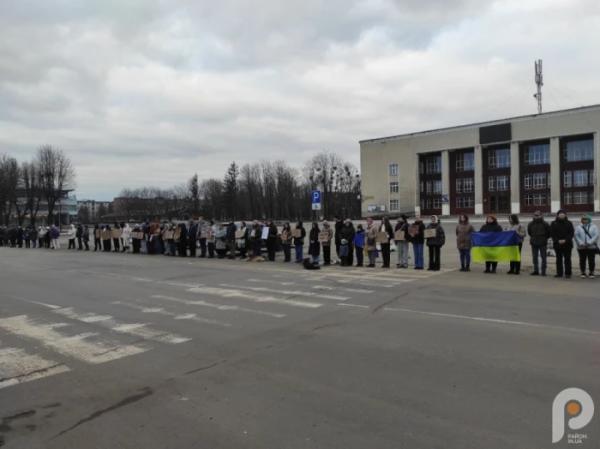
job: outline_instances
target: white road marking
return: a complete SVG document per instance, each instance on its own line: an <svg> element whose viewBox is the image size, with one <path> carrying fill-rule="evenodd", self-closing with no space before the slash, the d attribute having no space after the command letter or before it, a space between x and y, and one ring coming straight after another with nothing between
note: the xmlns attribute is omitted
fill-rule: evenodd
<svg viewBox="0 0 600 449"><path fill-rule="evenodd" d="M330 291L335 290L341 290L345 292L353 293L370 294L374 293L374 291L372 290L362 289L356 288L340 287L336 287L317 285L312 286L313 289L322 290L326 290Z"/></svg>
<svg viewBox="0 0 600 449"><path fill-rule="evenodd" d="M302 301L271 296L266 296L255 294L241 290L210 287L205 287L201 288L193 288L188 290L189 292L219 296L225 298L235 298L260 303L270 303L305 308L318 308L322 306L322 304L313 302Z"/></svg>
<svg viewBox="0 0 600 449"><path fill-rule="evenodd" d="M397 312L417 314L436 317L484 322L515 326L521 326L538 328L559 330L594 335L600 335L600 331L595 331L559 326L538 323L517 321L490 318L473 316L424 311L405 308L400 308L384 307L383 310Z"/></svg>
<svg viewBox="0 0 600 449"><path fill-rule="evenodd" d="M251 278L246 280L249 282L256 283L270 283L285 286L289 286L294 285L297 283L289 281L291 282L276 281L265 279L259 279Z"/></svg>
<svg viewBox="0 0 600 449"><path fill-rule="evenodd" d="M350 307L355 308L368 309L369 307L370 306L354 304L344 303L339 303L336 305L341 306Z"/></svg>
<svg viewBox="0 0 600 449"><path fill-rule="evenodd" d="M203 284L193 284L181 282L174 282L168 281L170 282L161 282L164 283L166 285L179 287L190 288L198 288L203 286Z"/></svg>
<svg viewBox="0 0 600 449"><path fill-rule="evenodd" d="M37 355L29 354L22 349L14 348L4 348L0 350L0 389L54 375L70 371L66 365L45 359Z"/></svg>
<svg viewBox="0 0 600 449"><path fill-rule="evenodd" d="M59 323L45 324L37 322L24 315L0 319L0 327L6 331L20 336L38 341L43 345L53 349L61 354L75 358L82 361L94 364L99 364L119 359L125 357L146 352L149 348L132 345L117 345L101 341L90 342L86 339L99 335L95 333L86 333L70 336L66 336L55 330L69 326L65 323Z"/></svg>
<svg viewBox="0 0 600 449"><path fill-rule="evenodd" d="M277 318L282 318L286 316L285 314L252 309L242 307L235 305L224 305L212 303L202 300L190 300L161 295L153 295L152 298L165 300L182 304L207 307L223 311L236 311L255 314Z"/></svg>
<svg viewBox="0 0 600 449"><path fill-rule="evenodd" d="M163 308L154 307L150 308L131 303L119 301L113 301L112 304L117 304L129 308L140 311L143 313L152 313L171 317L177 320L189 320L201 323L210 324L226 327L230 327L232 324L212 319L201 317L193 313L185 314L179 314L168 311Z"/></svg>
<svg viewBox="0 0 600 449"><path fill-rule="evenodd" d="M333 295L329 295L311 292L300 291L296 290L286 290L272 289L265 287L250 287L228 284L218 284L222 287L238 289L243 289L257 292L276 293L291 296L300 296L313 297L321 299L327 299L341 301L345 301L351 298L347 297Z"/></svg>
<svg viewBox="0 0 600 449"><path fill-rule="evenodd" d="M177 344L191 341L191 338L184 337L174 334L151 328L145 323L124 323L114 320L112 316L104 315L103 316L76 312L71 307L55 309L51 311L74 320L89 323L96 323L104 327L118 332L136 336L145 339L168 344Z"/></svg>

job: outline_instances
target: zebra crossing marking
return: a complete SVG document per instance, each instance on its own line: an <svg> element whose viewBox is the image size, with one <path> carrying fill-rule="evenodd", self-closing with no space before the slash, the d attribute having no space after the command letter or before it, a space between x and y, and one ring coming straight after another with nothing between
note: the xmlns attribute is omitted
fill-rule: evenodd
<svg viewBox="0 0 600 449"><path fill-rule="evenodd" d="M196 288L188 289L188 292L212 295L227 298L233 298L245 300L257 303L269 303L299 307L304 308L317 308L322 307L323 304L312 302L289 299L270 296L259 295L249 292L243 290L222 288L210 287L204 287L202 288Z"/></svg>
<svg viewBox="0 0 600 449"><path fill-rule="evenodd" d="M311 292L300 291L286 290L280 290L272 289L265 287L251 287L228 284L218 284L222 287L242 289L258 292L273 293L277 293L285 295L294 296L300 296L313 297L321 299L327 299L341 301L345 301L351 298L347 297L332 295L322 294Z"/></svg>
<svg viewBox="0 0 600 449"><path fill-rule="evenodd" d="M212 308L223 311L236 311L267 316L274 318L283 318L287 315L280 313L276 313L242 307L235 305L225 305L208 302L204 300L191 300L162 295L153 295L152 298L165 300L182 304Z"/></svg>
<svg viewBox="0 0 600 449"><path fill-rule="evenodd" d="M46 359L40 356L28 353L22 349L9 347L0 349L0 389L59 374L70 371L69 367L61 363Z"/></svg>
<svg viewBox="0 0 600 449"><path fill-rule="evenodd" d="M105 315L101 316L97 315L77 312L71 307L64 307L66 308L51 309L52 312L68 318L86 323L95 323L104 327L120 333L128 334L148 340L169 344L179 344L191 341L191 338L181 336L171 333L151 328L147 323L123 323L113 319L111 315Z"/></svg>
<svg viewBox="0 0 600 449"><path fill-rule="evenodd" d="M56 323L44 324L31 319L26 314L0 319L0 328L10 333L29 339L34 340L59 353L92 364L100 364L145 352L150 348L130 344L118 345L102 341L87 341L91 337L97 337L99 333L83 333L70 336L64 335L56 330L70 326L66 323Z"/></svg>
<svg viewBox="0 0 600 449"><path fill-rule="evenodd" d="M212 319L201 317L194 313L180 314L168 311L161 307L146 307L131 303L119 301L113 301L112 304L120 305L135 310L137 310L143 313L156 314L171 317L176 320L188 320L205 324L211 324L224 327L231 327L232 324Z"/></svg>

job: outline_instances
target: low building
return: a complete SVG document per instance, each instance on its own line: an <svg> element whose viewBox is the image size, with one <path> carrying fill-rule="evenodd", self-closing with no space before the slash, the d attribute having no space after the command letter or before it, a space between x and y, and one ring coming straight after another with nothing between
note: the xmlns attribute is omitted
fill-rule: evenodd
<svg viewBox="0 0 600 449"><path fill-rule="evenodd" d="M584 107L400 135L360 141L362 181L362 215L367 216L404 213L428 215L487 214L531 213L536 210L555 212L562 208L571 212L600 212L600 190L597 182L600 176L600 105Z"/></svg>

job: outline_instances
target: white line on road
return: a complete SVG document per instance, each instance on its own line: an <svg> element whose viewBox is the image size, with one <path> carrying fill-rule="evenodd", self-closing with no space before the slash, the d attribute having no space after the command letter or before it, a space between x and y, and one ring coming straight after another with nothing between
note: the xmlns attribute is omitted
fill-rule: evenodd
<svg viewBox="0 0 600 449"><path fill-rule="evenodd" d="M305 308L318 308L322 306L322 304L318 303L282 298L271 296L266 296L255 294L241 290L209 287L205 287L201 288L193 288L188 290L189 292L203 294L213 295L225 298L233 298L251 301L258 303L270 303Z"/></svg>
<svg viewBox="0 0 600 449"><path fill-rule="evenodd" d="M179 314L157 307L146 307L131 303L119 301L113 301L112 303L136 310L143 312L141 313L157 314L171 317L177 320L188 320L206 324L211 324L224 327L230 327L232 324L199 316L195 313L183 314ZM160 298L164 299L164 297L157 295Z"/></svg>
<svg viewBox="0 0 600 449"><path fill-rule="evenodd" d="M291 296L300 296L313 297L321 299L327 299L341 301L345 301L351 298L347 297L339 296L335 295L331 295L295 290L288 290L272 289L265 287L250 287L237 285L227 284L218 284L222 287L238 289L243 289L257 292L276 293Z"/></svg>
<svg viewBox="0 0 600 449"><path fill-rule="evenodd" d="M151 328L147 323L124 323L114 320L112 316L104 315L103 316L76 312L71 306L66 308L54 309L51 311L74 320L86 323L95 323L104 327L120 333L124 333L145 339L168 344L178 344L191 341L191 338L184 337L171 333Z"/></svg>
<svg viewBox="0 0 600 449"><path fill-rule="evenodd" d="M246 308L235 305L223 305L209 302L202 300L190 300L161 295L153 295L152 298L165 300L182 304L206 307L224 311L235 311L255 314L277 318L282 318L286 316L285 314L271 312Z"/></svg>
<svg viewBox="0 0 600 449"><path fill-rule="evenodd" d="M45 359L37 355L29 354L22 349L14 348L4 348L0 350L0 389L54 375L70 371L68 367L60 363Z"/></svg>
<svg viewBox="0 0 600 449"><path fill-rule="evenodd" d="M600 331L596 331L545 324L529 322L516 321L490 318L473 316L424 311L412 309L404 308L384 307L383 310L395 312L418 314L427 316L447 318L483 322L506 325L532 327L537 328L558 330L593 335L600 335Z"/></svg>
<svg viewBox="0 0 600 449"><path fill-rule="evenodd" d="M66 327L67 323L59 323L43 324L35 321L24 315L0 319L0 327L6 331L23 337L35 340L48 347L53 349L62 354L93 364L100 364L129 356L146 352L149 348L132 345L117 345L101 341L86 341L91 337L96 337L98 333L86 333L70 336L65 336L54 329Z"/></svg>

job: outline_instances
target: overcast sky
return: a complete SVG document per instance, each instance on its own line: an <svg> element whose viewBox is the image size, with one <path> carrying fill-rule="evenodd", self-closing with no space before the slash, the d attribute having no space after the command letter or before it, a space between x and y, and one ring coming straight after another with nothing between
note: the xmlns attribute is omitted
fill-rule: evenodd
<svg viewBox="0 0 600 449"><path fill-rule="evenodd" d="M545 75L545 111L600 103L600 3L596 0L259 0L182 1L166 0L0 0L0 153L7 152L22 160L29 158L42 143L64 149L77 169L77 197L110 200L124 187L150 185L166 187L183 182L196 172L202 178L221 177L228 164L283 159L299 167L319 150L335 151L359 166L358 140L534 112L533 59L544 58Z"/></svg>

